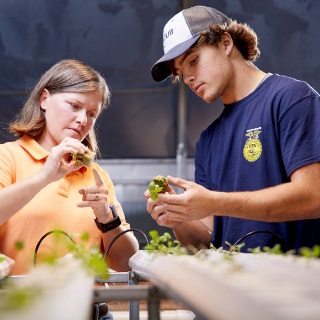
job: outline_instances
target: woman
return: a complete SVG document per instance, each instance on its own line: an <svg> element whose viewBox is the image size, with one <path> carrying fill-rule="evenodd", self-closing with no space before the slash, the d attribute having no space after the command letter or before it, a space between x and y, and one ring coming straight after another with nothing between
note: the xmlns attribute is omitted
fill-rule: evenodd
<svg viewBox="0 0 320 320"><path fill-rule="evenodd" d="M45 233L58 229L71 235L87 232L89 236L88 247L98 243L104 252L114 237L129 228L120 204L116 198L113 184L107 173L98 164L93 163L87 167L79 165L70 155L83 154L90 150L96 152L98 148L94 128L95 122L110 100L110 93L106 82L98 72L81 62L74 60L62 60L45 72L35 86L20 113L10 126L10 131L17 136L18 140L0 145L0 252L16 261L12 274L24 274L30 269L35 248L38 242ZM132 233L127 232L117 239L108 254L108 266L117 271L129 271L128 260L138 249L138 243ZM38 258L53 245L54 236L47 236L38 249ZM13 245L18 241L23 241L24 249L20 251Z"/></svg>

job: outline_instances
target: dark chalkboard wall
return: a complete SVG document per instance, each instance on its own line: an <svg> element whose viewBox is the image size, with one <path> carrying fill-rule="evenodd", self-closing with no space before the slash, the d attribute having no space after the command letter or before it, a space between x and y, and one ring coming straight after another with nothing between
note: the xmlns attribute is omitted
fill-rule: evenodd
<svg viewBox="0 0 320 320"><path fill-rule="evenodd" d="M169 18L180 10L181 1L168 0L0 0L0 143L14 139L6 130L7 125L21 107L27 93L33 86L43 72L60 59L75 58L90 64L104 75L112 90L112 100L111 105L98 122L98 135L103 158L172 158L176 156L177 133L177 87L172 85L168 80L160 84L152 81L150 74L151 65L162 55L162 28ZM265 71L288 75L309 82L316 90L320 92L320 18L320 1L316 0L218 0L216 1L193 1L197 4L213 6L240 22L247 22L259 34L261 55L256 65ZM196 142L201 131L218 116L222 109L221 103L206 104L188 92L188 125L187 130L188 156L193 157Z"/></svg>

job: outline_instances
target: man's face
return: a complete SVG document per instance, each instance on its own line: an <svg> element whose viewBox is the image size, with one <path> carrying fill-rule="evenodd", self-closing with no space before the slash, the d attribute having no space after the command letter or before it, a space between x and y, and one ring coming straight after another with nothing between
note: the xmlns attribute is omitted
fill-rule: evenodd
<svg viewBox="0 0 320 320"><path fill-rule="evenodd" d="M211 102L224 95L232 74L230 60L226 52L225 48L222 44L218 44L219 47L207 45L195 47L189 52L174 59L174 67L176 72L191 89L193 92L207 102Z"/></svg>

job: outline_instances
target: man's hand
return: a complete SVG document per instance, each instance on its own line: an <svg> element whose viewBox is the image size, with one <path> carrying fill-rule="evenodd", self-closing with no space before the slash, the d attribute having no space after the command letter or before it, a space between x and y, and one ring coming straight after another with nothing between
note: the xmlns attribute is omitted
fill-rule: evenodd
<svg viewBox="0 0 320 320"><path fill-rule="evenodd" d="M169 182L170 184L175 186L184 190L185 191L181 194L166 193L157 195L162 206L162 212L167 216L166 219L172 222L178 222L198 220L209 216L213 215L212 202L212 192L198 184L178 178L168 176Z"/></svg>

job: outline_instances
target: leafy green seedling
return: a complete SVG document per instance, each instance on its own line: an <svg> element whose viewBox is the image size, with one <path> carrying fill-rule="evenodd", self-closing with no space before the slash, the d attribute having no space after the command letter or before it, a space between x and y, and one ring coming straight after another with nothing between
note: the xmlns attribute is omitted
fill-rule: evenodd
<svg viewBox="0 0 320 320"><path fill-rule="evenodd" d="M157 176L156 175L150 183L149 182L148 188L150 193L151 199L155 201L158 200L158 193L164 193L168 185L168 179L160 175Z"/></svg>
<svg viewBox="0 0 320 320"><path fill-rule="evenodd" d="M306 258L319 258L320 256L320 245L315 245L311 248L304 247L300 248L299 253L302 256Z"/></svg>
<svg viewBox="0 0 320 320"><path fill-rule="evenodd" d="M186 249L182 247L181 248L181 243L177 240L173 240L171 235L168 233L166 231L163 235L159 235L158 231L156 230L150 230L149 234L151 238L150 242L143 248L146 250L150 253L168 254L183 255L188 254Z"/></svg>

